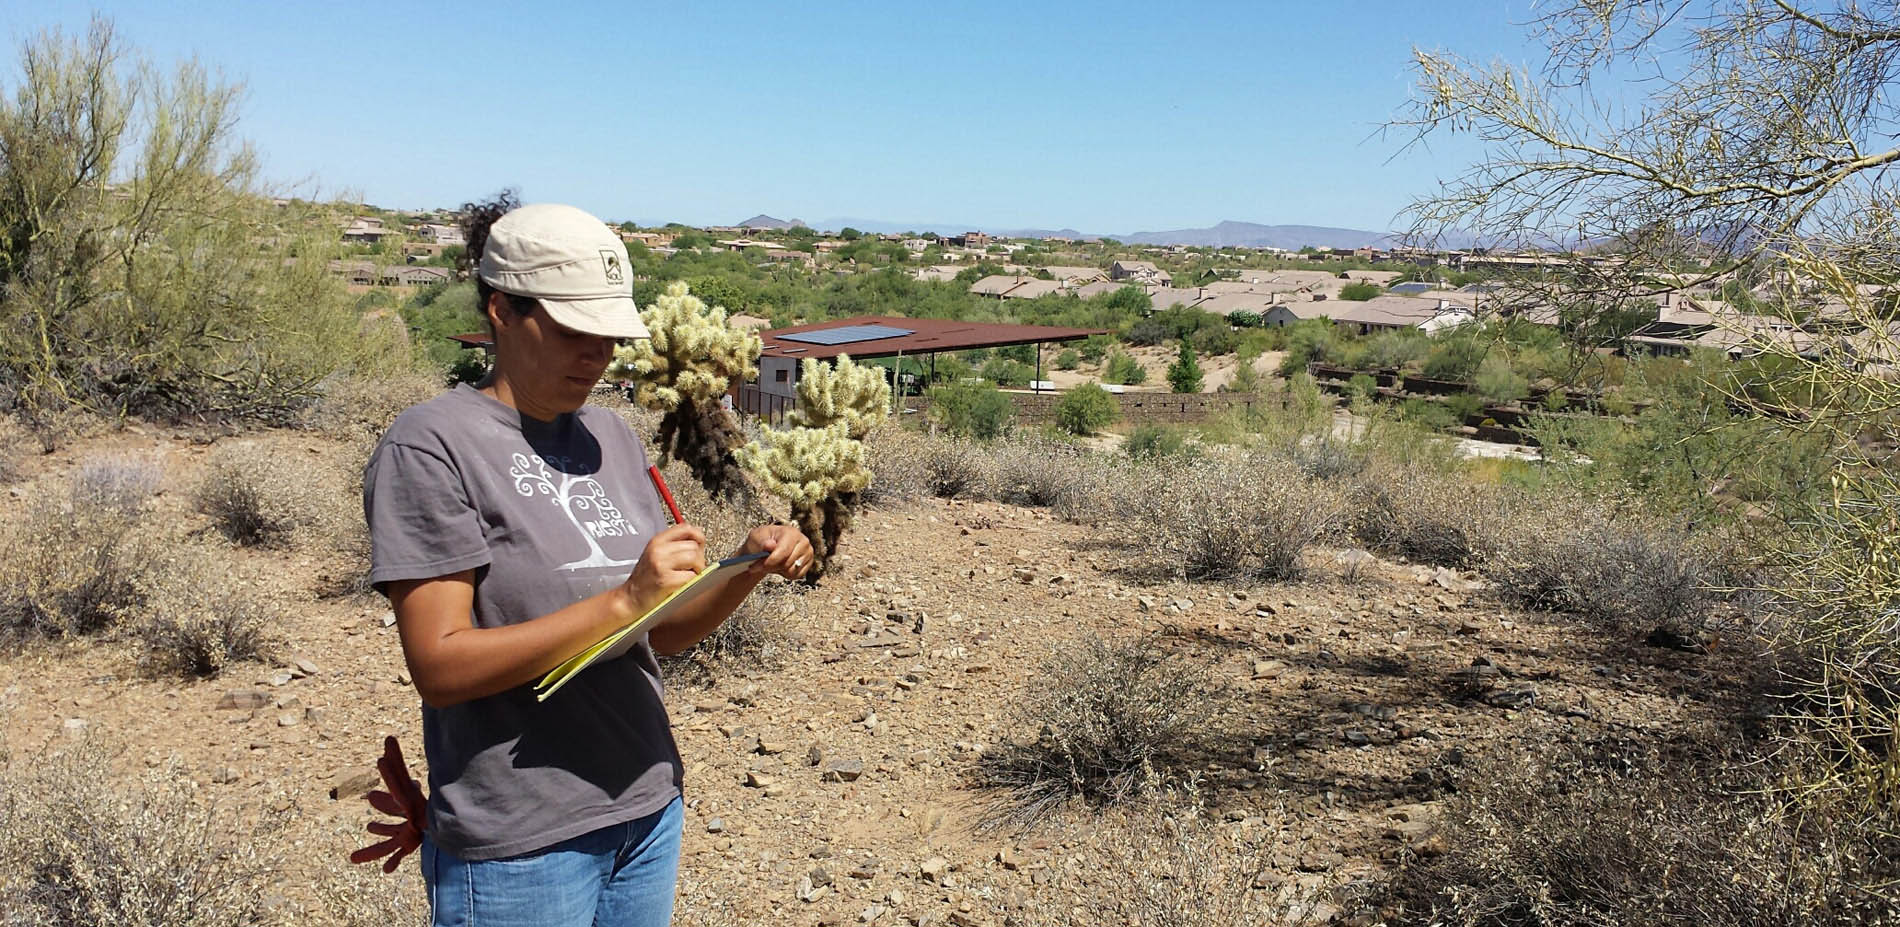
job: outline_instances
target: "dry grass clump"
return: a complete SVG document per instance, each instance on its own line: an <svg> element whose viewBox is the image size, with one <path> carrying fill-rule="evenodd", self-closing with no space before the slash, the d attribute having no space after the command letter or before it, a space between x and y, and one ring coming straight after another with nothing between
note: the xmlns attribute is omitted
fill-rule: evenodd
<svg viewBox="0 0 1900 927"><path fill-rule="evenodd" d="M1547 500L1549 507L1538 517L1525 513L1504 532L1499 551L1480 567L1500 596L1523 607L1571 614L1618 630L1648 633L1660 630L1691 636L1701 629L1718 599L1716 585L1721 579L1720 566L1693 535L1665 526L1639 524L1634 516L1613 520L1604 514Z"/></svg>
<svg viewBox="0 0 1900 927"><path fill-rule="evenodd" d="M173 554L147 573L144 617L132 627L132 635L141 648L143 661L148 670L190 677L215 677L233 663L266 659L271 651L272 604L259 593L257 584L232 575L216 550L201 547Z"/></svg>
<svg viewBox="0 0 1900 927"><path fill-rule="evenodd" d="M236 927L258 923L277 861L265 856L267 824L252 828L202 802L180 768L156 768L131 781L108 774L117 759L112 751L90 740L41 748L30 756L0 757L0 909L7 924L71 927Z"/></svg>
<svg viewBox="0 0 1900 927"><path fill-rule="evenodd" d="M995 479L995 468L984 446L968 439L957 437L934 437L925 439L913 463L918 470L921 483L931 495L946 499L985 499L991 496Z"/></svg>
<svg viewBox="0 0 1900 927"><path fill-rule="evenodd" d="M302 454L276 451L256 443L244 442L220 446L212 453L192 497L197 509L210 516L216 529L228 539L240 545L277 548L288 547L302 531L337 534L354 521L346 515L342 482L337 472Z"/></svg>
<svg viewBox="0 0 1900 927"><path fill-rule="evenodd" d="M142 505L160 490L163 475L157 463L148 459L126 456L106 456L88 459L75 471L70 491L74 506L95 505L116 511L128 517L136 517Z"/></svg>
<svg viewBox="0 0 1900 927"><path fill-rule="evenodd" d="M887 424L872 430L864 439L870 468L873 474L871 482L859 495L860 503L873 506L896 505L936 495L918 461L933 439L893 424Z"/></svg>
<svg viewBox="0 0 1900 927"><path fill-rule="evenodd" d="M991 445L990 452L994 467L994 498L999 502L1032 507L1052 507L1060 504L1087 485L1082 475L1090 454L1086 449L1065 443L1041 439L1017 439Z"/></svg>
<svg viewBox="0 0 1900 927"><path fill-rule="evenodd" d="M1120 802L1188 781L1210 733L1209 727L1220 706L1221 692L1208 665L1164 651L1154 639L1111 641L1090 636L1064 645L1047 661L1013 711L1014 729L1033 739L1001 742L980 756L974 774L975 784L986 792L991 824L1027 828L1076 798L1097 805Z"/></svg>
<svg viewBox="0 0 1900 927"><path fill-rule="evenodd" d="M1711 924L1739 927L1889 923L1900 908L1860 887L1897 876L1894 838L1872 831L1855 832L1821 818L1792 816L1766 794L1763 772L1727 767L1714 760L1662 760L1652 756L1592 757L1577 750L1545 762L1519 753L1476 767L1449 805L1440 838L1444 854L1414 861L1399 874L1388 899L1389 923L1518 927L1585 927Z"/></svg>
<svg viewBox="0 0 1900 927"><path fill-rule="evenodd" d="M1318 925L1332 922L1338 908L1327 901L1320 877L1310 875L1304 883L1286 879L1269 865L1269 851L1284 832L1273 826L1249 830L1216 821L1199 801L1189 801L1134 808L1091 818L1075 837L1070 851L1081 864L1064 870L1063 880L1024 909L1022 923L1029 927L1079 927L1109 924L1138 924L1144 927L1232 927L1236 925ZM1074 905L1046 903L1051 896L1073 900Z"/></svg>
<svg viewBox="0 0 1900 927"><path fill-rule="evenodd" d="M0 636L50 638L95 634L112 628L144 604L148 574L157 556L157 544L140 525L138 513L114 501L41 498L0 541Z"/></svg>
<svg viewBox="0 0 1900 927"><path fill-rule="evenodd" d="M1348 527L1352 535L1367 548L1425 564L1453 568L1472 567L1493 555L1507 517L1504 498L1479 486L1444 476L1389 468L1377 468L1351 490Z"/></svg>
<svg viewBox="0 0 1900 927"><path fill-rule="evenodd" d="M1295 465L1278 456L1258 454L1234 460L1208 460L1151 470L1147 477L1123 489L1133 510L1130 541L1158 567L1189 579L1255 579L1278 582L1302 576L1302 554L1314 543L1335 529L1344 507L1343 493L1333 484L1307 479Z"/></svg>

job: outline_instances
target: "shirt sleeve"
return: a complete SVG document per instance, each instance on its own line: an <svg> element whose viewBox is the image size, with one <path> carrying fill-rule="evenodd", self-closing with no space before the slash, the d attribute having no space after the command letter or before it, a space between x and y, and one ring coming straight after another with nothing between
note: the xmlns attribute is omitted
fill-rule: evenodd
<svg viewBox="0 0 1900 927"><path fill-rule="evenodd" d="M364 508L371 541L370 583L380 589L387 582L434 578L484 566L492 562L479 513L467 496L463 480L448 461L429 451L403 444L384 442L366 468L364 483Z"/></svg>

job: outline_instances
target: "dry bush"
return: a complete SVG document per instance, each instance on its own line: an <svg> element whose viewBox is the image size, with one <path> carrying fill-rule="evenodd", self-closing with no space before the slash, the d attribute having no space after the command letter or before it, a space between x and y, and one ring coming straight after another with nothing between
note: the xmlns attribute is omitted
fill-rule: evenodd
<svg viewBox="0 0 1900 927"><path fill-rule="evenodd" d="M343 438L366 435L379 437L405 408L432 398L445 391L441 375L422 371L395 371L380 376L340 375L329 378L320 385L317 399L302 413L301 427Z"/></svg>
<svg viewBox="0 0 1900 927"><path fill-rule="evenodd" d="M24 477L25 461L29 454L39 450L38 443L20 421L11 415L0 414L0 485L16 482Z"/></svg>
<svg viewBox="0 0 1900 927"><path fill-rule="evenodd" d="M994 469L994 498L999 502L1034 507L1049 507L1061 505L1088 484L1082 475L1090 454L1086 449L1057 441L1029 439L999 442L989 447Z"/></svg>
<svg viewBox="0 0 1900 927"><path fill-rule="evenodd" d="M303 453L288 453L248 441L220 446L208 458L204 475L192 493L196 509L210 516L216 529L228 539L243 546L288 547L303 533L332 537L360 523L360 515L351 518L340 473Z"/></svg>
<svg viewBox="0 0 1900 927"><path fill-rule="evenodd" d="M266 659L273 645L266 629L272 626L273 603L264 596L256 582L234 576L220 552L206 547L171 554L147 573L144 618L133 627L133 636L142 649L142 660L148 670L190 677L215 677L234 662Z"/></svg>
<svg viewBox="0 0 1900 927"><path fill-rule="evenodd" d="M352 927L425 927L431 923L429 900L417 856L409 856L395 873L385 874L379 865L350 864L346 854L370 841L360 820L350 819L335 823L329 840L321 843L298 859L302 871L286 874L287 881L308 886L315 901L309 916L297 923L345 925Z"/></svg>
<svg viewBox="0 0 1900 927"><path fill-rule="evenodd" d="M126 456L107 456L88 459L75 472L70 490L74 506L95 505L116 511L128 517L136 517L143 503L159 491L162 480L160 466L148 459Z"/></svg>
<svg viewBox="0 0 1900 927"><path fill-rule="evenodd" d="M894 425L887 425L873 430L865 439L870 468L873 474L871 484L860 493L860 502L873 506L891 506L933 496L937 494L922 465L923 455L931 452L931 445L937 440Z"/></svg>
<svg viewBox="0 0 1900 927"><path fill-rule="evenodd" d="M1350 443L1327 436L1294 441L1283 446L1279 452L1310 478L1320 480L1340 480L1358 476L1366 470L1369 464L1367 455Z"/></svg>
<svg viewBox="0 0 1900 927"><path fill-rule="evenodd" d="M91 740L42 748L31 755L0 758L0 909L8 925L131 927L236 927L258 923L277 862L261 849L277 842L268 834L275 822L250 827L202 801L181 769L160 767L130 781L109 774L117 759L113 751Z"/></svg>
<svg viewBox="0 0 1900 927"><path fill-rule="evenodd" d="M1397 877L1387 902L1393 923L1517 927L1587 927L1712 924L1740 927L1890 923L1900 908L1860 887L1898 876L1895 840L1877 830L1855 831L1818 816L1792 817L1768 795L1770 783L1763 769L1726 766L1715 760L1667 759L1621 750L1604 757L1575 750L1545 761L1515 753L1478 766L1462 781L1437 838L1445 853L1411 862Z"/></svg>
<svg viewBox="0 0 1900 927"><path fill-rule="evenodd" d="M963 437L921 437L912 457L896 461L898 466L915 469L916 476L904 479L915 479L928 495L948 499L986 499L992 496L996 470L984 446ZM874 470L879 467L892 468L892 461L882 460L873 463Z"/></svg>
<svg viewBox="0 0 1900 927"><path fill-rule="evenodd" d="M1283 840L1289 830L1274 826L1249 830L1215 821L1201 803L1163 802L1090 818L1067 846L1081 865L1062 868L1059 882L1041 891L1041 897L1025 907L1023 923L1029 927L1091 927L1108 924L1138 924L1144 927L1225 927L1272 924L1293 927L1330 923L1338 908L1325 900L1321 877L1309 876L1304 882L1286 879L1272 870L1268 860L1274 843ZM1073 899L1075 905L1046 903L1049 898Z"/></svg>
<svg viewBox="0 0 1900 927"><path fill-rule="evenodd" d="M111 629L145 603L147 576L158 552L154 540L140 527L137 513L112 504L92 504L42 497L0 543L0 635L18 637L58 637L93 634Z"/></svg>
<svg viewBox="0 0 1900 927"><path fill-rule="evenodd" d="M1155 566L1190 579L1252 578L1273 582L1294 579L1302 575L1302 553L1335 528L1343 509L1343 495L1331 484L1308 480L1292 463L1272 455L1256 455L1238 460L1208 460L1153 471L1140 485L1130 488L1129 504L1135 508L1131 541L1151 558Z"/></svg>
<svg viewBox="0 0 1900 927"><path fill-rule="evenodd" d="M781 665L788 647L787 627L804 623L799 620L803 612L802 588L769 579L760 585L718 629L693 647L679 654L661 657L661 665L669 682L676 685L707 686L737 671L771 670Z"/></svg>
<svg viewBox="0 0 1900 927"><path fill-rule="evenodd" d="M1501 494L1443 476L1409 470L1379 468L1354 486L1349 501L1348 527L1353 537L1370 549L1422 563L1453 568L1471 567L1487 559L1494 551L1508 515Z"/></svg>
<svg viewBox="0 0 1900 927"><path fill-rule="evenodd" d="M1662 525L1640 525L1636 515L1614 520L1598 512L1544 500L1548 507L1537 515L1526 512L1504 531L1499 549L1481 568L1497 592L1507 600L1527 608L1572 614L1611 628L1642 633L1664 630L1690 636L1701 629L1717 600L1716 584L1723 580L1719 564L1693 535Z"/></svg>
<svg viewBox="0 0 1900 927"><path fill-rule="evenodd" d="M1027 828L1076 798L1095 805L1120 802L1188 781L1198 764L1223 696L1208 665L1163 651L1154 639L1110 641L1090 636L1063 645L1044 665L1012 712L1013 729L1034 739L1000 742L980 756L974 774L975 785L986 792L990 824Z"/></svg>

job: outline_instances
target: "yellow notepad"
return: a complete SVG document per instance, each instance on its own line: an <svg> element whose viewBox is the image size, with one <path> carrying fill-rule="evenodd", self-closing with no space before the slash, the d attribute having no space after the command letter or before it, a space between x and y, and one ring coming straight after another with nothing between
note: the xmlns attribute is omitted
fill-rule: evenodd
<svg viewBox="0 0 1900 927"><path fill-rule="evenodd" d="M750 564L767 556L766 551L724 559L697 574L693 579L676 589L643 616L609 635L548 672L536 685L537 700L545 700L575 675L594 663L620 656L632 647L640 634L708 594L721 589Z"/></svg>

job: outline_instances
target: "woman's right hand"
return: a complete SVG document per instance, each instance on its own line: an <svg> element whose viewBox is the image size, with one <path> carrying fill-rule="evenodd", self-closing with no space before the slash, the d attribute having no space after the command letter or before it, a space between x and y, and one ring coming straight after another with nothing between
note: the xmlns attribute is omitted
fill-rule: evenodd
<svg viewBox="0 0 1900 927"><path fill-rule="evenodd" d="M706 566L704 533L688 523L670 527L654 535L647 544L639 560L622 586L633 611L630 620L648 612L674 590L692 580Z"/></svg>

